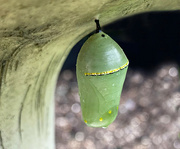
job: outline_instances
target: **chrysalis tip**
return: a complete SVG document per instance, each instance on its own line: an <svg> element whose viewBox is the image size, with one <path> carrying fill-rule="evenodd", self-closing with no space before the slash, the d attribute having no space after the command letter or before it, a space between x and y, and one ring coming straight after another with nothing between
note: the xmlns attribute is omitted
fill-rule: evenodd
<svg viewBox="0 0 180 149"><path fill-rule="evenodd" d="M96 27L96 33L99 33L101 31L101 27L98 19L95 19Z"/></svg>

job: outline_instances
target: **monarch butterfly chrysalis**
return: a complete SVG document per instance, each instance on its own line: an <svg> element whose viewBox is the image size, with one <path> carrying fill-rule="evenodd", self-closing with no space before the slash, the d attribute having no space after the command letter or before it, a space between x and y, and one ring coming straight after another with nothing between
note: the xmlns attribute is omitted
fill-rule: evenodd
<svg viewBox="0 0 180 149"><path fill-rule="evenodd" d="M118 109L120 100L121 93L127 70L129 62L121 47L110 37L106 33L102 32L99 24L99 20L95 20L97 27L96 33L91 36L84 44L81 49L78 55L76 69L79 91L80 99L83 118L84 122L89 126L94 127L106 127L114 121L118 113Z"/></svg>

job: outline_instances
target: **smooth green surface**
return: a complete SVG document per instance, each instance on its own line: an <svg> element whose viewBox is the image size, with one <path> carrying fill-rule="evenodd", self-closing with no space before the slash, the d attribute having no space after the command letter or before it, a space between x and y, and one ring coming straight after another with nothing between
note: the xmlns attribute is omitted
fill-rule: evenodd
<svg viewBox="0 0 180 149"><path fill-rule="evenodd" d="M109 71L118 68L122 66L128 62L128 60L123 51L117 43L110 37L106 34L102 32L93 35L86 41L82 47L78 56L77 63L77 68L76 70L80 97L82 113L84 122L89 126L94 127L106 127L114 121L118 113L118 109L120 98L121 93L127 70L127 67L123 69L113 73L99 76L84 76L86 72L92 73L93 72L100 72Z"/></svg>
<svg viewBox="0 0 180 149"><path fill-rule="evenodd" d="M116 72L112 74L101 76L89 76L81 75L77 73L78 80L78 84L80 95L81 106L83 118L84 121L87 121L87 125L93 127L106 127L112 123L115 119L118 113L118 109L120 98L121 93L127 70L127 68L124 69L118 72ZM109 114L109 110L111 110L111 114ZM101 118L104 120L100 121L100 119Z"/></svg>
<svg viewBox="0 0 180 149"><path fill-rule="evenodd" d="M127 59L123 51L119 45L109 36L103 32L101 30L101 32L93 34L84 44L81 49L80 54L79 52L77 63L78 63L78 67L85 73L95 73L108 71L113 70L119 68L125 64L126 64L128 60Z"/></svg>

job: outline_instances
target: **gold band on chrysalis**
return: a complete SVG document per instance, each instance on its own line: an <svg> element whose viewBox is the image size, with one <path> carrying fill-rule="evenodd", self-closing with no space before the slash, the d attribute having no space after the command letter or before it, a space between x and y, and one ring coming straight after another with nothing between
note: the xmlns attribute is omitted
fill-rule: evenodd
<svg viewBox="0 0 180 149"><path fill-rule="evenodd" d="M115 72L119 72L118 71L123 69L127 67L129 65L129 61L127 61L127 63L120 67L116 69L108 71L96 73L84 73L86 77L87 76L97 76L104 75L111 74Z"/></svg>

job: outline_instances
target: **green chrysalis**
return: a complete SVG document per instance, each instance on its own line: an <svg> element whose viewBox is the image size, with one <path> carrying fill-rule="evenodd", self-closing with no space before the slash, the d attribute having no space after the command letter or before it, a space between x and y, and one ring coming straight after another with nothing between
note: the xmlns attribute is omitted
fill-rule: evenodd
<svg viewBox="0 0 180 149"><path fill-rule="evenodd" d="M80 99L83 118L84 122L89 126L94 127L106 127L112 123L115 119L118 113L118 109L120 100L121 93L127 70L129 62L121 47L110 37L106 34L100 30L99 20L95 20L97 27L96 33L89 38L84 44L81 49L78 55L76 69L79 91Z"/></svg>

